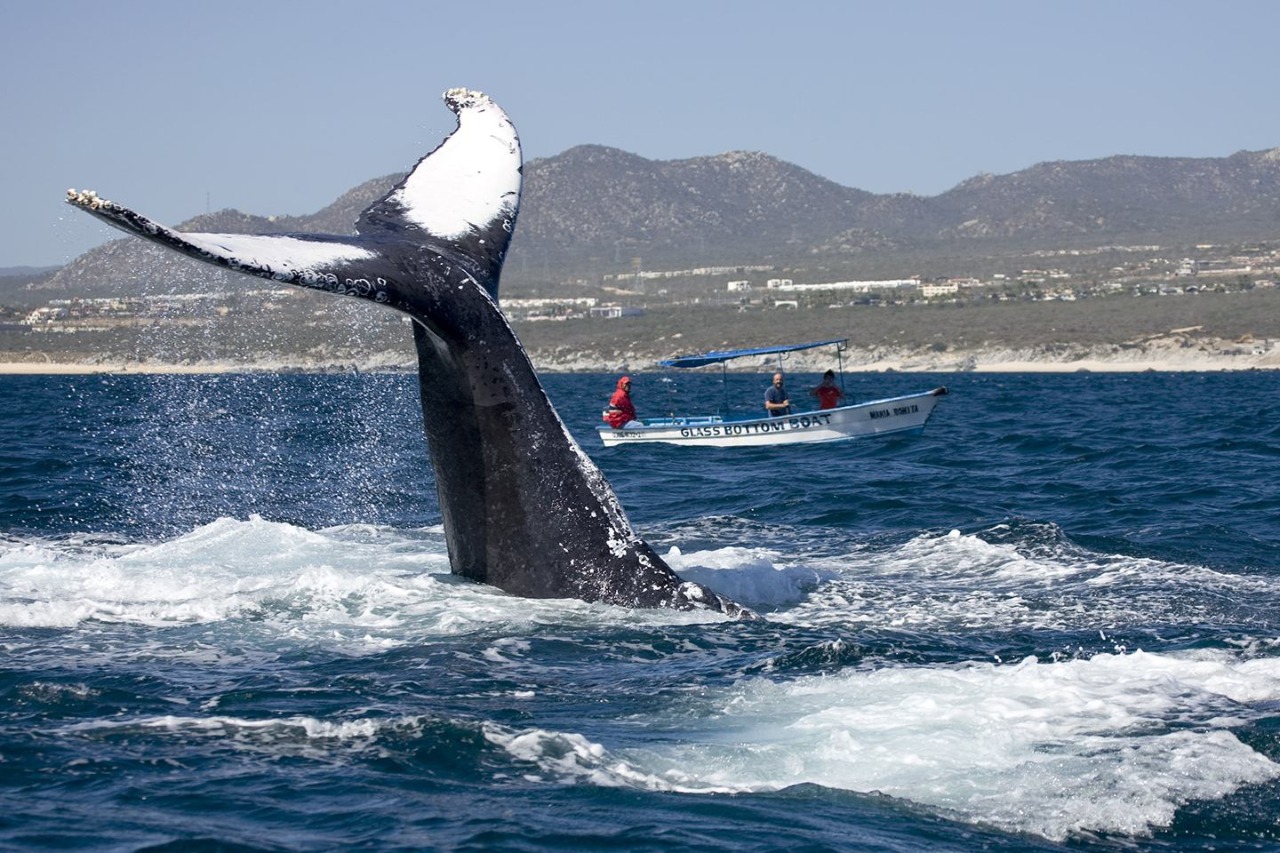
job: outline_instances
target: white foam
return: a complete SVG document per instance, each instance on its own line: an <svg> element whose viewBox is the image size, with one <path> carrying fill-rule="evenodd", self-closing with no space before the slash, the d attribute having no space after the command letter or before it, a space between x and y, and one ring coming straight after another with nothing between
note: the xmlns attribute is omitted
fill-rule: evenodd
<svg viewBox="0 0 1280 853"><path fill-rule="evenodd" d="M493 595L486 588L470 585L456 589L441 581L449 569L440 537L412 538L389 530L353 535L349 530L315 531L253 517L247 520L220 519L177 538L163 542L82 549L34 542L0 550L0 624L30 627L69 627L92 621L162 626L186 623L212 623L242 618L292 631L309 624L320 637L340 628L354 636L373 631L395 632L410 624L449 633L464 621L441 600L473 594L478 601ZM488 620L482 608L472 618Z"/></svg>
<svg viewBox="0 0 1280 853"><path fill-rule="evenodd" d="M0 625L67 628L96 622L161 626L233 622L242 630L265 631L296 641L342 645L347 652L370 651L431 637L464 634L498 625L614 623L620 608L569 600L529 600L451 576L442 530L400 531L361 525L314 531L253 516L245 520L222 518L173 539L155 543L83 545L42 541L0 543ZM722 618L715 613L633 610L638 622L685 624Z"/></svg>
<svg viewBox="0 0 1280 853"><path fill-rule="evenodd" d="M861 549L837 555L796 559L777 556L779 569L807 568L825 580L799 603L770 617L795 624L897 627L945 632L960 630L1075 630L1117 625L1214 620L1220 594L1280 597L1280 585L1267 575L1226 574L1201 566L1181 565L1147 558L1094 553L1057 539L1038 547L988 542L978 536L952 533L919 535L891 550Z"/></svg>
<svg viewBox="0 0 1280 853"><path fill-rule="evenodd" d="M572 624L615 619L607 606L567 601L532 602L451 577L441 531L397 531L364 526L311 531L254 517L246 520L222 519L171 540L146 544L29 541L0 543L0 624L62 628L93 621L165 625L265 617L339 629L384 631L394 642L398 633L458 633L493 624L541 619ZM731 547L685 552L673 547L665 558L678 573L785 623L858 629L868 626L945 632L974 630L1096 630L1100 627L1216 619L1217 590L1263 602L1280 594L1273 580L1261 575L1226 575L1204 568L1054 546L1034 554L969 535L918 536L890 550L861 548L827 556L790 556L760 548ZM636 610L628 617L642 624L685 624L709 621L713 614Z"/></svg>
<svg viewBox="0 0 1280 853"><path fill-rule="evenodd" d="M90 737L106 734L116 736L139 732L151 738L160 733L191 739L209 739L232 749L267 755L273 758L287 756L322 761L341 761L354 754L383 751L379 741L389 735L418 736L422 728L422 719L418 717L382 717L333 721L302 715L257 719L223 715L198 716L184 715L164 715L152 717L96 720L64 726L58 730L63 736Z"/></svg>
<svg viewBox="0 0 1280 853"><path fill-rule="evenodd" d="M547 777L594 784L703 793L769 791L807 783L859 792L879 792L930 806L976 822L1061 840L1078 833L1107 832L1140 835L1170 822L1177 808L1187 800L1219 798L1247 784L1280 778L1280 767L1238 740L1227 727L1255 715L1238 697L1252 702L1280 700L1280 661L1271 658L1242 664L1225 655L1190 658L1134 653L1067 662L1024 661L1015 665L978 664L948 668L884 669L776 682L764 678L747 681L708 701L669 709L665 718L650 721L661 746L615 751L574 734L491 727L486 736L521 760L535 763Z"/></svg>
<svg viewBox="0 0 1280 853"><path fill-rule="evenodd" d="M704 584L718 593L749 607L770 608L797 603L822 582L831 578L833 574L808 566L780 566L778 554L764 549L729 547L715 550L695 552L685 555L677 548L672 548L663 558L684 579Z"/></svg>
<svg viewBox="0 0 1280 853"><path fill-rule="evenodd" d="M542 781L702 793L770 791L805 783L858 792L881 792L972 821L1058 840L1093 831L1139 835L1168 824L1182 803L1225 796L1249 784L1280 778L1280 767L1237 738L1232 729L1271 713L1280 699L1280 661L1273 640L1241 637L1239 648L1167 655L1130 651L1064 660L982 661L939 667L882 666L791 678L744 676L730 687L697 689L625 723L625 746L616 745L607 715L594 722L591 733L485 725L486 736ZM331 645L349 654L477 631L494 635L480 654L494 667L529 665L528 628L546 623L587 632L618 623L620 609L569 601L530 601L451 577L441 530L397 531L365 525L315 531L253 518L222 519L164 543L0 541L0 625L87 626L104 622L162 626L228 622L238 650L165 648L168 655L269 655L274 643ZM1151 623L1231 588L1275 595L1264 576L1227 577L1200 567L1092 553L1057 541L1033 550L956 534L918 536L897 546L809 556L738 547L667 553L675 569L735 598L783 607L769 618L816 628L836 626L835 638L866 625L916 624L938 631L1029 629ZM189 735L203 732L261 750L331 751L375 745L382 721L297 719L261 721L188 714L119 722ZM632 625L681 625L721 618L709 614L636 610L624 614ZM512 700L534 701L538 692L524 687Z"/></svg>

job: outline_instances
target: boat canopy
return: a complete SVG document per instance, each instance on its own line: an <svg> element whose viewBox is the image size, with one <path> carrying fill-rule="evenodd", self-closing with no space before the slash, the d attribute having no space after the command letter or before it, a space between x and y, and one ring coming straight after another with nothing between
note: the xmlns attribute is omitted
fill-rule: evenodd
<svg viewBox="0 0 1280 853"><path fill-rule="evenodd" d="M693 355L680 356L658 362L663 366L675 368L692 368L721 363L743 357L765 355L803 350L825 346L846 344L848 338L805 343L781 345L776 346L711 352Z"/></svg>

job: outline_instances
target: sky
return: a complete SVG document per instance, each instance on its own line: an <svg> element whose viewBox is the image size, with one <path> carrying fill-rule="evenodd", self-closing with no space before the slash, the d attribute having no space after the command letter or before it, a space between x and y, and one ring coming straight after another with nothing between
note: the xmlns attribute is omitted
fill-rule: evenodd
<svg viewBox="0 0 1280 853"><path fill-rule="evenodd" d="M120 234L62 203L67 188L89 189L168 225L223 207L265 216L314 213L363 180L407 170L455 127L440 94L455 85L486 91L503 107L518 128L526 159L554 156L579 144L601 144L660 161L741 151L762 151L850 188L934 196L979 173L1008 174L1044 161L1093 159L1119 154L1208 158L1280 147L1276 52L1280 5L1272 0L895 0L778 0L512 1L339 0L0 0L0 169L0 267L60 265Z"/></svg>

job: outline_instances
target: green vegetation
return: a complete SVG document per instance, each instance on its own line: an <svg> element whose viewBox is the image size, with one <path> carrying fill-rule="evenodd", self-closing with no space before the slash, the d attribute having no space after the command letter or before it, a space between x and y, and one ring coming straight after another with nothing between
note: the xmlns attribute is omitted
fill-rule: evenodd
<svg viewBox="0 0 1280 853"><path fill-rule="evenodd" d="M535 361L653 362L673 355L715 349L848 337L853 347L939 354L994 347L1017 349L1030 347L1121 345L1188 329L1196 336L1229 340L1280 339L1280 288L1135 297L1127 295L1072 301L994 301L840 306L793 310L697 305L652 307L639 316L512 322ZM305 294L282 303L237 304L233 312L224 304L207 304L182 315L125 319L72 332L36 332L18 324L12 311L0 325L0 360L88 361L159 361L179 364L213 360L270 360L288 363L359 363L373 352L385 362L413 365L411 334L400 315L352 300L336 302L322 294Z"/></svg>
<svg viewBox="0 0 1280 853"><path fill-rule="evenodd" d="M856 348L894 348L939 352L999 345L1015 349L1054 344L1117 345L1196 326L1199 334L1229 340L1246 338L1280 339L1280 290L1272 288L1241 292L1132 297L1127 295L1073 301L995 302L865 306L792 310L756 308L741 311L724 307L692 306L658 308L636 317L515 323L518 334L531 352L563 357L574 352L598 353L610 358L633 352L657 358L704 350L847 337Z"/></svg>

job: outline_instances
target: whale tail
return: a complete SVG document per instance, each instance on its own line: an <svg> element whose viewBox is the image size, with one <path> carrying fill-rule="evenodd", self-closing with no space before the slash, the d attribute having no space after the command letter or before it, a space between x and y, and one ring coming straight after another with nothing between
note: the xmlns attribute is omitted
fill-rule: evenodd
<svg viewBox="0 0 1280 853"><path fill-rule="evenodd" d="M528 356L497 305L499 280L519 208L522 177L521 147L512 123L495 103L482 93L452 88L443 97L458 119L458 127L393 189L359 215L356 235L238 235L179 232L88 192L68 191L68 202L118 228L210 264L275 281L366 299L404 312L413 319L423 420L453 572L523 596L576 598L628 606L661 606L745 614L744 609L700 585L681 580L633 530L606 479L569 433L541 387Z"/></svg>
<svg viewBox="0 0 1280 853"><path fill-rule="evenodd" d="M67 190L67 202L121 230L210 264L274 281L365 298L405 310L415 294L398 289L391 270L380 270L376 261L384 258L388 241L447 258L497 300L498 282L519 209L523 168L519 138L507 115L485 94L464 89L450 89L443 97L458 119L457 127L386 195L363 211L356 223L356 236L299 233L283 235L227 234L177 231L89 191Z"/></svg>

